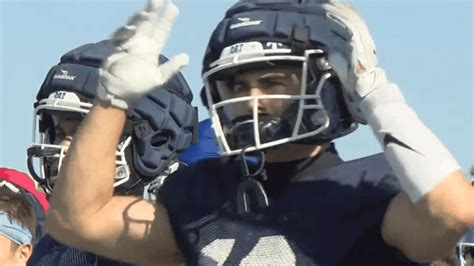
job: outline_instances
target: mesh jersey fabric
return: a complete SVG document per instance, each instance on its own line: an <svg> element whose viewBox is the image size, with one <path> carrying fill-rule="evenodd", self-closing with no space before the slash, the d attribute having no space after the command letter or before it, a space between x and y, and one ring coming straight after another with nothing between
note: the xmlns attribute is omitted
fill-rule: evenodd
<svg viewBox="0 0 474 266"><path fill-rule="evenodd" d="M266 164L268 182L262 182L269 196L269 206L243 215L236 212L236 193L240 178L240 165L236 162L224 162L220 159L209 159L200 161L176 172L167 179L159 192L159 200L167 209L178 245L189 265L263 265L419 265L409 261L397 250L384 243L380 233L382 219L391 199L401 191L400 187L383 155L379 154L344 163L327 157L338 157L334 150L314 158L279 164Z"/></svg>

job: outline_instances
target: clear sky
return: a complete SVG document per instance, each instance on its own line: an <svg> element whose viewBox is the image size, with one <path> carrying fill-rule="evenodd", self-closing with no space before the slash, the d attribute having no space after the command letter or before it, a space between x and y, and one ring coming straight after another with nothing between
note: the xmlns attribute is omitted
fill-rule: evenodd
<svg viewBox="0 0 474 266"><path fill-rule="evenodd" d="M474 142L473 137L473 63L474 59L473 32L473 0L400 0L380 1L351 1L368 23L377 45L379 58L390 80L398 84L409 103L424 121L449 149L467 172L473 161ZM57 63L62 54L84 43L94 42L107 38L115 28L124 24L131 13L142 8L145 0L114 1L70 0L66 1L0 0L1 35L0 40L0 166L8 167L26 171L26 150L31 143L33 116L33 105L36 93L50 67ZM200 76L201 60L211 32L226 10L236 0L176 0L181 12L164 52L168 57L180 52L188 52L192 62L183 72L195 94L195 104L199 106L201 119L207 118L207 114L198 97L202 84ZM361 126L355 133L336 141L343 159L348 160L382 151L367 126Z"/></svg>

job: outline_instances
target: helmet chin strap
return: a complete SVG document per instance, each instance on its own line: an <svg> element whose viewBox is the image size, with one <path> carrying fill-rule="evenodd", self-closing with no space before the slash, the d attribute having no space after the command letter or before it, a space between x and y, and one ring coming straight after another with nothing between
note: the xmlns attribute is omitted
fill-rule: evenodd
<svg viewBox="0 0 474 266"><path fill-rule="evenodd" d="M269 206L268 198L262 185L257 178L260 177L264 180L268 179L264 168L265 164L265 155L263 151L256 151L252 153L257 160L257 168L252 172L248 165L248 160L245 149L243 149L240 155L241 170L242 176L239 184L237 188L237 209L240 214L248 213L255 209L261 209Z"/></svg>

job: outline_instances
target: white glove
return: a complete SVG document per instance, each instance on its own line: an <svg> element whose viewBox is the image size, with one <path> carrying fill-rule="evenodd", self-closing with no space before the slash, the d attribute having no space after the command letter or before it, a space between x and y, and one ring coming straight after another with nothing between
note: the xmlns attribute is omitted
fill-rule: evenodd
<svg viewBox="0 0 474 266"><path fill-rule="evenodd" d="M328 60L330 64L337 73L344 87L347 106L354 118L360 123L368 123L382 147L385 155L401 185L412 201L417 202L428 193L445 178L460 169L459 165L454 158L435 135L426 127L411 108L407 105L403 96L396 84L389 83L383 70L378 66L374 42L364 21L351 7L335 0L329 0L322 7L332 35L321 34L321 42L327 46L329 50Z"/></svg>
<svg viewBox="0 0 474 266"><path fill-rule="evenodd" d="M378 62L376 54L375 44L363 19L347 4L334 0L329 0L328 3L322 4L322 8L328 20L332 21L331 30L341 36L340 38L329 38L327 40L321 40L329 49L328 61L338 75L345 89L345 98L348 108L355 120L365 124L366 120L365 116L360 109L360 102L375 89L379 84L387 82L384 71L378 66Z"/></svg>
<svg viewBox="0 0 474 266"><path fill-rule="evenodd" d="M171 2L164 8L162 0L150 0L146 8L142 11L136 13L131 17L126 25L118 29L112 36L112 42L115 47L115 51L105 62L100 71L100 85L98 89L98 97L102 101L122 109L128 109L134 101L138 101L141 97L165 83L175 74L181 69L188 64L189 58L187 54L180 54L172 58L166 63L159 65L158 59L175 19L179 12L176 6Z"/></svg>

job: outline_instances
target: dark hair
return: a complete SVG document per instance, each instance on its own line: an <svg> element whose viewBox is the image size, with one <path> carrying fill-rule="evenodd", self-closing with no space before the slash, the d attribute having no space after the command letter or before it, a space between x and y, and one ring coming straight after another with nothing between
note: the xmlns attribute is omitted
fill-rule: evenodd
<svg viewBox="0 0 474 266"><path fill-rule="evenodd" d="M31 232L34 238L36 230L36 220L35 215L33 211L33 207L29 201L22 194L16 193L5 187L0 187L0 210L8 214L12 218L17 220ZM35 243L35 239L33 239L31 243Z"/></svg>

